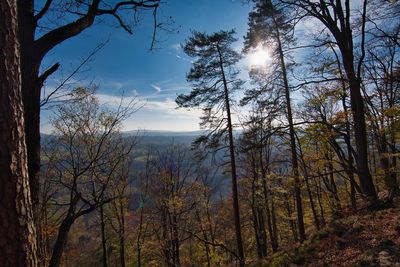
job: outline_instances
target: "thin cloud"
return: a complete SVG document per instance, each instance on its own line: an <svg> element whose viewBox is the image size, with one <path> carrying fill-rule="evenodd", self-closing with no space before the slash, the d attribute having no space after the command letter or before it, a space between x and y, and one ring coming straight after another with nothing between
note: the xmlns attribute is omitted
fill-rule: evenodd
<svg viewBox="0 0 400 267"><path fill-rule="evenodd" d="M155 89L158 93L160 93L162 89L160 86L153 84L150 85L150 86Z"/></svg>

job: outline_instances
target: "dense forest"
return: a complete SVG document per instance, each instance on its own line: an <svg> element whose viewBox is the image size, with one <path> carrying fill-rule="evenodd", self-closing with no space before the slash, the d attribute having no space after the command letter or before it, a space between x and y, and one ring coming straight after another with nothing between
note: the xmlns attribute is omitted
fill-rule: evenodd
<svg viewBox="0 0 400 267"><path fill-rule="evenodd" d="M136 99L121 98L116 106L102 105L96 93L98 86L93 83L79 85L60 96L63 86L78 72L82 65L49 94L41 92L46 80L58 71L60 63L45 67L41 64L46 55L63 42L78 35L103 17L111 17L122 30L132 33L139 22L128 19L146 12L150 14L153 29L151 47L157 43L157 36L165 27L158 19L157 11L167 4L157 0L123 1L65 1L1 0L0 5L0 126L0 266L213 266L400 266L400 56L400 2L387 0L261 0L243 1L243 5L251 5L244 41L237 50L239 37L233 28L214 32L195 31L180 46L192 64L185 77L192 90L178 93L174 102L180 110L201 109L200 131L188 134L132 132L124 132L124 123L145 105ZM51 103L51 134L40 134L41 110ZM240 64L248 54L257 59L268 53L268 64L256 64L248 70ZM46 25L63 12L70 15L57 23Z"/></svg>

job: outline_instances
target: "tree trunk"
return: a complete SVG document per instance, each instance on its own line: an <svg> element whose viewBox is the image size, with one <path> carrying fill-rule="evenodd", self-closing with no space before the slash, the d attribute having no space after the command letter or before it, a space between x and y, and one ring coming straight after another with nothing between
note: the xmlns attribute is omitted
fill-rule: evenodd
<svg viewBox="0 0 400 267"><path fill-rule="evenodd" d="M315 205L314 200L310 186L307 174L304 176L306 176L304 180L305 180L306 187L309 197L310 204L312 212L315 225L317 230L320 230L320 224L318 216Z"/></svg>
<svg viewBox="0 0 400 267"><path fill-rule="evenodd" d="M64 251L65 246L67 242L69 232L75 220L74 216L68 215L67 215L60 225L56 241L54 245L51 259L49 265L49 267L59 267L61 262L61 258Z"/></svg>
<svg viewBox="0 0 400 267"><path fill-rule="evenodd" d="M293 239L294 241L298 241L298 237L295 224L292 218L292 212L291 207L289 202L289 198L287 193L285 193L283 194L284 198L284 202L288 218L289 218L289 222L291 230L293 235Z"/></svg>
<svg viewBox="0 0 400 267"><path fill-rule="evenodd" d="M351 135L350 126L350 122L348 116L348 111L346 103L345 85L343 81L342 105L345 113L345 117L346 133L344 137L345 143L346 143L347 153L349 164L351 168L353 164L353 157L352 153L351 144L350 133ZM347 168L346 173L348 174L350 181L350 199L351 205L353 209L356 209L357 204L356 199L356 195L355 184L354 175L353 171L349 168ZM340 63L338 63L339 65L340 67Z"/></svg>
<svg viewBox="0 0 400 267"><path fill-rule="evenodd" d="M102 257L103 267L107 267L108 266L107 251L107 247L106 232L105 227L104 212L103 205L101 205L100 208L101 232L102 250Z"/></svg>
<svg viewBox="0 0 400 267"><path fill-rule="evenodd" d="M236 170L235 151L234 147L233 132L233 128L231 119L230 102L228 88L224 70L222 56L219 47L217 46L218 51L220 60L220 67L222 75L224 88L225 102L225 106L227 115L227 119L229 140L230 159L232 183L232 188L233 208L234 212L235 228L237 243L238 254L240 263L240 266L244 266L245 260L242 240L241 231L240 215L238 195L237 175Z"/></svg>
<svg viewBox="0 0 400 267"><path fill-rule="evenodd" d="M176 267L180 266L180 244L178 227L177 216L174 210L174 213L172 217L173 238L173 247L174 255L173 259L174 267Z"/></svg>
<svg viewBox="0 0 400 267"><path fill-rule="evenodd" d="M36 237L31 202L31 195L29 187L26 147L25 141L23 111L24 110L21 91L20 49L17 34L18 30L17 11L16 1L10 0L1 0L0 5L0 53L1 57L0 64L0 142L2 146L0 151L0 263L4 266L10 267L37 266L36 249Z"/></svg>
<svg viewBox="0 0 400 267"><path fill-rule="evenodd" d="M264 258L267 254L267 248L266 239L265 226L263 212L260 208L259 202L256 195L257 191L256 183L258 180L258 174L256 169L255 160L256 159L252 158L252 167L253 177L252 181L251 204L251 208L252 212L253 222L254 233L256 241L257 251L258 258L260 259Z"/></svg>
<svg viewBox="0 0 400 267"><path fill-rule="evenodd" d="M34 41L35 36L36 22L34 16L34 5L33 1L26 1L18 0L18 21L20 26L19 37L21 48L20 54L21 56L21 64L22 92L25 112L24 115L28 162L29 182L31 190L33 208L35 212L39 202L39 181L38 176L40 168L40 93L43 82L39 82L39 70L42 57L37 53ZM37 223L36 218L34 223Z"/></svg>
<svg viewBox="0 0 400 267"><path fill-rule="evenodd" d="M125 267L126 263L125 265L125 225L124 208L123 201L124 200L120 199L120 206L121 220L119 237L120 245L120 261L121 267Z"/></svg>
<svg viewBox="0 0 400 267"><path fill-rule="evenodd" d="M278 244L277 240L276 231L273 230L273 221L271 218L271 213L269 201L267 182L266 179L267 179L266 175L267 171L265 165L264 167L263 155L264 155L263 151L263 147L261 144L259 156L261 172L262 185L264 198L265 202L267 221L267 225L271 243L271 247L273 252L276 252L278 248ZM269 158L270 157L266 156L266 162L269 162Z"/></svg>
<svg viewBox="0 0 400 267"><path fill-rule="evenodd" d="M140 208L140 212L139 227L138 234L136 242L137 252L137 266L140 267L141 267L141 239L143 224L143 212L144 214L143 208L145 207L141 206Z"/></svg>
<svg viewBox="0 0 400 267"><path fill-rule="evenodd" d="M304 222L303 215L303 209L301 193L298 162L296 147L295 131L294 129L292 112L291 105L290 92L289 85L287 77L286 65L285 63L283 50L280 37L279 27L276 22L274 17L275 29L277 36L277 42L283 81L284 82L284 86L286 102L287 116L289 125L290 147L291 153L292 171L294 178L294 186L296 205L297 218L297 222L299 234L299 241L302 242L306 239Z"/></svg>
<svg viewBox="0 0 400 267"><path fill-rule="evenodd" d="M360 83L352 71L349 66L346 70L347 75L350 80L350 95L352 112L353 114L355 139L357 151L357 167L360 185L363 193L369 197L370 197L373 202L377 199L377 195L368 164L368 148L366 129L363 98L362 97L360 87ZM345 56L342 57L345 63Z"/></svg>

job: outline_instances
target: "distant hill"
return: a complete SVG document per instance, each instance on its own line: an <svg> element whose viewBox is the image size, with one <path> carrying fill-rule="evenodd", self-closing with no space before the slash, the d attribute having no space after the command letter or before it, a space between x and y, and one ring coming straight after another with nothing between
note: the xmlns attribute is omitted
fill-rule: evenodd
<svg viewBox="0 0 400 267"><path fill-rule="evenodd" d="M180 136L194 136L196 137L205 132L201 130L195 131L172 131L152 130L134 130L132 131L126 131L122 133L125 135L130 135L149 136L167 136L171 137Z"/></svg>
<svg viewBox="0 0 400 267"><path fill-rule="evenodd" d="M155 146L162 146L172 144L172 143L190 145L195 138L201 135L204 131L186 131L188 132L182 131L169 131L147 130L140 130L136 131L127 131L122 134L127 137L137 136L138 140L138 146L148 146L150 145Z"/></svg>

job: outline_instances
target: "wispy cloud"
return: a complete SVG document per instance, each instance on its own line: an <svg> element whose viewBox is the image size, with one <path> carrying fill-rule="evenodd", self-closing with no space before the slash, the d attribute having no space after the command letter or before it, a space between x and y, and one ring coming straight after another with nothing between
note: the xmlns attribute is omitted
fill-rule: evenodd
<svg viewBox="0 0 400 267"><path fill-rule="evenodd" d="M158 93L160 93L162 88L160 86L153 84L150 85L150 86L155 89Z"/></svg>
<svg viewBox="0 0 400 267"><path fill-rule="evenodd" d="M121 104L121 105L126 106L133 103L136 103L135 107L141 107L139 112L152 113L160 113L164 115L174 116L176 118L198 118L201 114L201 110L195 109L191 109L191 110L179 108L175 102L172 98L164 98L159 100L153 99L147 97L131 96L127 96L123 98L116 96L101 94L95 94L101 104L110 106L111 107L115 107Z"/></svg>

